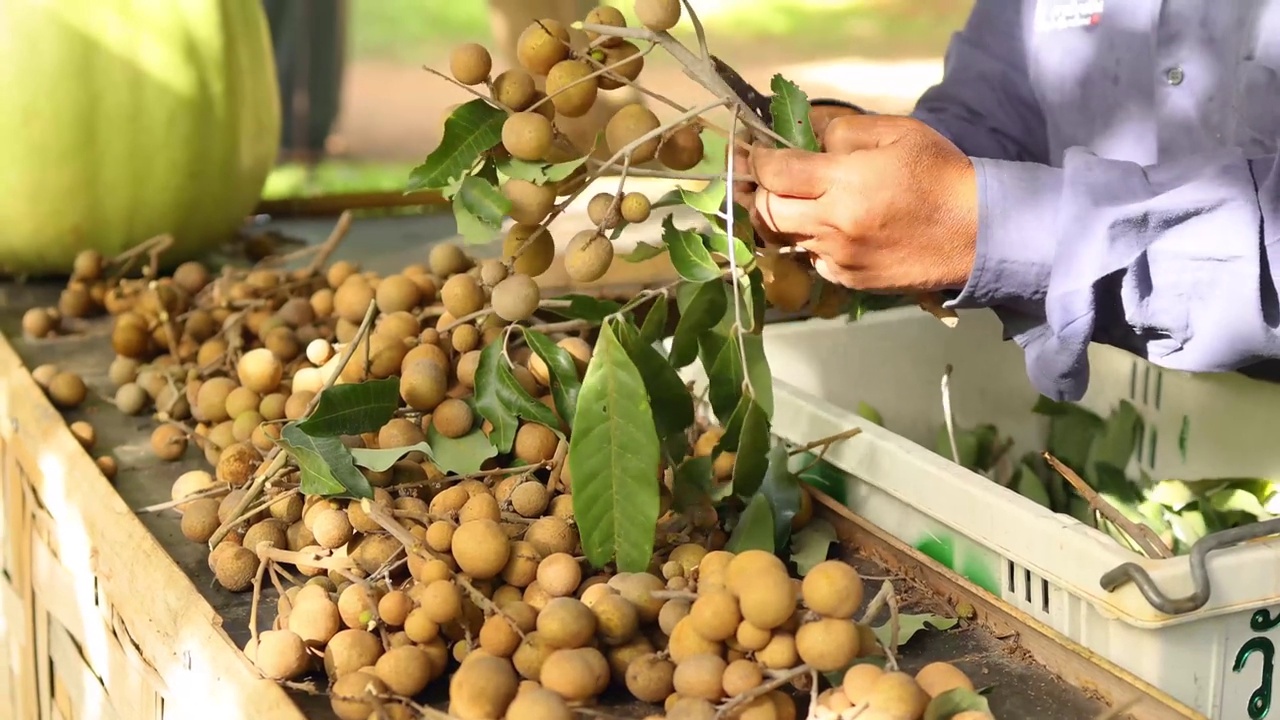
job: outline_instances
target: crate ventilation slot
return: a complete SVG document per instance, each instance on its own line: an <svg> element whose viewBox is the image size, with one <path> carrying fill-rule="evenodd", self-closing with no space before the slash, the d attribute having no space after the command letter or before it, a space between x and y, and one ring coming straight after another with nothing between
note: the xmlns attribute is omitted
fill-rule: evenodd
<svg viewBox="0 0 1280 720"><path fill-rule="evenodd" d="M1005 559L1006 585L1005 590L1006 598L1012 600L1024 608L1048 615L1051 609L1050 604L1051 586L1047 579L1012 561Z"/></svg>

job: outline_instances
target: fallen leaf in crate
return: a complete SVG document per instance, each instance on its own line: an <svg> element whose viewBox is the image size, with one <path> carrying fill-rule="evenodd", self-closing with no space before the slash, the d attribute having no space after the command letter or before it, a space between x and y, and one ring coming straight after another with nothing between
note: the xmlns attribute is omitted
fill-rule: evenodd
<svg viewBox="0 0 1280 720"><path fill-rule="evenodd" d="M389 469L404 456L412 452L421 452L429 456L432 454L432 449L425 441L408 446L380 449L355 448L350 451L357 466L366 468L374 472L382 472Z"/></svg>
<svg viewBox="0 0 1280 720"><path fill-rule="evenodd" d="M906 643L917 633L928 628L945 631L957 626L958 618L947 618L932 614L900 614L898 618L898 629L896 642L891 643L890 622L872 629L881 644L887 647L900 647Z"/></svg>
<svg viewBox="0 0 1280 720"><path fill-rule="evenodd" d="M837 534L830 522L821 518L815 518L801 530L793 534L791 540L791 556L796 565L799 575L803 577L815 566L827 559L831 545L837 541Z"/></svg>
<svg viewBox="0 0 1280 720"><path fill-rule="evenodd" d="M469 433L458 438L448 438L435 429L434 424L427 429L427 439L431 449L431 456L434 463L443 472L463 475L478 472L485 461L497 455L498 451L479 428L473 430Z"/></svg>

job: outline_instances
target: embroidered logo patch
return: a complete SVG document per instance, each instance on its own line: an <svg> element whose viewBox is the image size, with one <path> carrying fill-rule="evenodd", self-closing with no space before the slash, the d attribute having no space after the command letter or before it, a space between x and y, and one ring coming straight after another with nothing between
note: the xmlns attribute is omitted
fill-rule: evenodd
<svg viewBox="0 0 1280 720"><path fill-rule="evenodd" d="M1091 27L1100 24L1104 10L1104 0L1038 0L1036 8L1035 29L1038 33L1084 27Z"/></svg>

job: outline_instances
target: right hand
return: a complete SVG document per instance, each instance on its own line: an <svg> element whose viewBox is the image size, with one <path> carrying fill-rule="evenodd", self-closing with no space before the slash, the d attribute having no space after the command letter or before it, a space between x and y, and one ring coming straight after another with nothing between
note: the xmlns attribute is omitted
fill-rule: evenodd
<svg viewBox="0 0 1280 720"><path fill-rule="evenodd" d="M747 209L758 237L768 240L774 234L760 221L755 208L755 203L752 197L756 189L755 181L736 181L733 187L734 200ZM837 118L848 115L863 114L852 108L835 105L822 105L811 108L810 121L815 135L821 143L828 125ZM750 174L749 150L736 144L733 146L735 175Z"/></svg>

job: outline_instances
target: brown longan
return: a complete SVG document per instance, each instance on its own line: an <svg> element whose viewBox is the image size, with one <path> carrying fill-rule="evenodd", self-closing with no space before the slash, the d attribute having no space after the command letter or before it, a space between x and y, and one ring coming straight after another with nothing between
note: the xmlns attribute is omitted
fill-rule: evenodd
<svg viewBox="0 0 1280 720"><path fill-rule="evenodd" d="M548 216L554 206L556 197L554 191L546 185L540 185L518 178L510 178L502 185L501 192L511 203L510 217L518 223L533 225L540 223ZM489 285L496 284L483 279L483 265L482 268L482 280Z"/></svg>
<svg viewBox="0 0 1280 720"><path fill-rule="evenodd" d="M500 73L493 81L493 97L499 103L516 111L522 111L529 107L534 101L537 93L534 79L528 72L520 68L511 68Z"/></svg>
<svg viewBox="0 0 1280 720"><path fill-rule="evenodd" d="M602 48L602 54L601 65L613 68L609 72L600 76L599 83L601 90L612 90L620 88L626 85L626 81L634 82L642 71L644 66L644 56L637 45L627 40L616 39L618 44Z"/></svg>
<svg viewBox="0 0 1280 720"><path fill-rule="evenodd" d="M287 630L270 630L259 633L253 659L255 664L265 677L275 680L292 680L304 674L310 667L310 657L305 644L297 634Z"/></svg>
<svg viewBox="0 0 1280 720"><path fill-rule="evenodd" d="M333 313L340 319L354 324L361 322L370 304L375 298L375 292L367 279L360 275L352 275L345 280L336 288L333 300L334 304Z"/></svg>
<svg viewBox="0 0 1280 720"><path fill-rule="evenodd" d="M178 460L182 457L186 450L188 442L186 431L179 426L171 424L165 424L154 429L150 437L150 446L154 454L158 459L169 462Z"/></svg>
<svg viewBox="0 0 1280 720"><path fill-rule="evenodd" d="M669 30L676 26L680 20L682 11L681 0L636 0L635 5L636 16L645 27L654 32L661 32Z"/></svg>
<svg viewBox="0 0 1280 720"><path fill-rule="evenodd" d="M514 258L513 271L532 277L536 277L544 273L550 268L556 253L555 241L549 230L533 224L516 223L509 230L504 239L502 253L504 259ZM519 257L514 256L519 251Z"/></svg>
<svg viewBox="0 0 1280 720"><path fill-rule="evenodd" d="M564 263L566 272L573 280L583 283L595 282L608 272L614 257L614 247L607 237L593 229L581 231L572 238L566 248Z"/></svg>
<svg viewBox="0 0 1280 720"><path fill-rule="evenodd" d="M885 672L874 681L865 700L870 710L894 717L916 718L922 716L930 701L930 697L917 683L911 675L901 672Z"/></svg>
<svg viewBox="0 0 1280 720"><path fill-rule="evenodd" d="M467 86L477 85L484 82L489 76L492 66L492 57L485 47L477 43L466 43L456 46L452 51L450 57L450 71L454 78L460 83Z"/></svg>
<svg viewBox="0 0 1280 720"><path fill-rule="evenodd" d="M488 519L478 519L460 524L454 534L452 545L454 559L462 571L476 580L485 580L498 576L503 570L510 556L511 548L507 534L499 523Z"/></svg>
<svg viewBox="0 0 1280 720"><path fill-rule="evenodd" d="M329 693L332 710L339 720L368 720L370 714L375 714L377 707L384 704L379 700L376 706L373 697L386 693L388 689L372 670L363 669L343 676L334 683Z"/></svg>
<svg viewBox="0 0 1280 720"><path fill-rule="evenodd" d="M513 510L524 518L536 518L542 515L546 510L550 501L549 493L545 485L540 482L532 481L520 483L512 490L509 501Z"/></svg>
<svg viewBox="0 0 1280 720"><path fill-rule="evenodd" d="M484 293L476 279L466 274L455 274L444 283L440 293L442 302L447 312L456 318L460 318L471 314L481 309L484 305L485 300Z"/></svg>
<svg viewBox="0 0 1280 720"><path fill-rule="evenodd" d="M432 274L440 278L446 278L454 274L466 271L471 265L471 261L459 246L453 243L440 243L432 246L428 258L428 263Z"/></svg>
<svg viewBox="0 0 1280 720"><path fill-rule="evenodd" d="M406 697L415 696L425 688L432 678L433 665L430 661L425 650L414 645L406 645L389 650L376 660L375 673L386 685L391 692Z"/></svg>
<svg viewBox="0 0 1280 720"><path fill-rule="evenodd" d="M516 54L519 64L534 75L547 75L553 66L568 57L570 53L570 35L562 23L554 19L544 18L531 23L521 34L517 40Z"/></svg>
<svg viewBox="0 0 1280 720"><path fill-rule="evenodd" d="M723 695L723 678L727 663L722 657L716 654L697 654L685 658L677 664L673 677L673 685L676 692L682 697L700 698L712 701L719 701Z"/></svg>
<svg viewBox="0 0 1280 720"><path fill-rule="evenodd" d="M615 204L616 195L609 193L598 193L589 200L587 208L588 218L592 224L603 230L611 229L617 226L622 218L619 209L620 203Z"/></svg>
<svg viewBox="0 0 1280 720"><path fill-rule="evenodd" d="M618 8L607 5L601 5L588 12L584 19L585 24L610 26L619 28L626 27L626 21L624 16ZM623 39L613 36L602 36L595 32L587 31L586 35L589 43L598 47L614 47Z"/></svg>
<svg viewBox="0 0 1280 720"><path fill-rule="evenodd" d="M651 204L647 196L639 192L630 192L623 195L620 205L620 212L623 219L629 223L642 223L649 219L651 212Z"/></svg>
<svg viewBox="0 0 1280 720"><path fill-rule="evenodd" d="M589 112L596 101L599 87L596 77L592 77L593 69L585 61L574 59L567 59L556 63L548 72L544 91L558 114L571 118L581 117Z"/></svg>
<svg viewBox="0 0 1280 720"><path fill-rule="evenodd" d="M449 712L461 718L502 718L517 693L519 681L511 662L485 653L471 653L454 673L449 684Z"/></svg>
<svg viewBox="0 0 1280 720"><path fill-rule="evenodd" d="M650 109L639 103L634 103L621 107L607 122L605 130L605 139L610 154L616 154L642 137L656 131L661 125L660 121ZM654 160L661 138L655 135L631 148L631 164L636 165Z"/></svg>
<svg viewBox="0 0 1280 720"><path fill-rule="evenodd" d="M46 390L50 399L55 406L61 409L70 409L78 407L86 401L88 390L86 384L80 376L72 372L66 371L60 371L51 378Z"/></svg>
<svg viewBox="0 0 1280 720"><path fill-rule="evenodd" d="M243 592L251 587L259 564L259 558L254 552L241 546L231 546L218 557L214 567L215 578L222 587L232 592Z"/></svg>
<svg viewBox="0 0 1280 720"><path fill-rule="evenodd" d="M828 560L815 565L804 578L802 584L802 598L807 608L824 617L843 619L852 618L861 605L863 594L863 584L856 570L847 563L836 560Z"/></svg>
<svg viewBox="0 0 1280 720"><path fill-rule="evenodd" d="M598 598L593 604L589 606L597 621L597 636L608 646L618 647L628 643L635 638L639 629L639 616L635 605L620 595L614 594L605 594Z"/></svg>
<svg viewBox="0 0 1280 720"><path fill-rule="evenodd" d="M57 324L52 314L46 308L31 308L23 314L21 322L22 332L28 337L39 339L44 338L54 333L57 328Z"/></svg>
<svg viewBox="0 0 1280 720"><path fill-rule="evenodd" d="M764 287L766 299L769 304L785 312L798 312L808 303L812 293L813 277L792 254L776 256L767 269L764 280Z"/></svg>
<svg viewBox="0 0 1280 720"><path fill-rule="evenodd" d="M701 130L697 125L689 124L680 127L667 134L662 141L657 154L658 161L667 168L677 171L688 171L697 165L703 160L705 149L701 136Z"/></svg>
<svg viewBox="0 0 1280 720"><path fill-rule="evenodd" d="M946 662L937 661L928 664L916 672L915 679L918 685L932 698L955 689L960 688L973 692L975 688L972 681L965 673L955 666Z"/></svg>
<svg viewBox="0 0 1280 720"><path fill-rule="evenodd" d="M374 664L383 653L383 646L380 638L371 632L361 629L348 628L337 632L325 645L323 659L324 670L331 680L335 680L345 675Z"/></svg>
<svg viewBox="0 0 1280 720"><path fill-rule="evenodd" d="M382 279L378 284L375 290L375 300L378 310L385 315L380 321L380 326L388 322L387 314L405 312L413 309L421 302L421 291L419 287L413 280L402 274L393 274Z"/></svg>
<svg viewBox="0 0 1280 720"><path fill-rule="evenodd" d="M528 464L538 464L548 462L555 454L559 439L551 429L538 423L527 422L521 425L517 431L514 443L514 453L517 458Z"/></svg>
<svg viewBox="0 0 1280 720"><path fill-rule="evenodd" d="M522 111L511 114L504 122L501 130L502 146L515 158L527 161L540 161L544 159L551 148L554 133L552 122L538 112Z"/></svg>
<svg viewBox="0 0 1280 720"><path fill-rule="evenodd" d="M573 595L582 580L581 568L576 560L567 553L553 553L543 558L537 569L537 580L540 586L550 595L554 597L565 597Z"/></svg>
<svg viewBox="0 0 1280 720"><path fill-rule="evenodd" d="M440 403L432 413L432 425L436 431L448 438L459 438L469 433L474 425L474 414L469 404L461 399L449 398Z"/></svg>
<svg viewBox="0 0 1280 720"><path fill-rule="evenodd" d="M495 315L509 322L516 322L528 319L537 309L541 298L539 286L530 276L522 273L515 273L501 281L493 288L491 302Z"/></svg>
<svg viewBox="0 0 1280 720"><path fill-rule="evenodd" d="M738 601L730 592L713 588L707 592L699 593L699 597L693 602L690 613L694 629L703 637L710 641L719 642L727 640L735 635L741 620Z"/></svg>
<svg viewBox="0 0 1280 720"><path fill-rule="evenodd" d="M127 415L137 415L144 411L151 401L150 396L137 384L130 382L122 385L117 389L114 399L116 407L123 413Z"/></svg>
<svg viewBox="0 0 1280 720"><path fill-rule="evenodd" d="M856 625L849 619L823 618L801 625L795 636L796 650L802 661L821 672L833 672L847 667L858 655L860 644L860 637Z"/></svg>
<svg viewBox="0 0 1280 720"><path fill-rule="evenodd" d="M504 716L505 720L572 720L574 715L566 701L558 694L550 690L540 687L534 687L529 689L519 691L507 709Z"/></svg>
<svg viewBox="0 0 1280 720"><path fill-rule="evenodd" d="M186 506L181 518L181 530L184 536L192 542L203 543L207 542L220 525L218 517L219 500L211 498L201 498L183 504Z"/></svg>
<svg viewBox="0 0 1280 720"><path fill-rule="evenodd" d="M401 397L411 408L421 411L432 411L445 400L448 389L448 378L445 368L433 359L419 359L403 365L400 386Z"/></svg>

